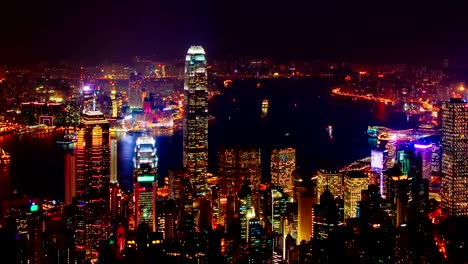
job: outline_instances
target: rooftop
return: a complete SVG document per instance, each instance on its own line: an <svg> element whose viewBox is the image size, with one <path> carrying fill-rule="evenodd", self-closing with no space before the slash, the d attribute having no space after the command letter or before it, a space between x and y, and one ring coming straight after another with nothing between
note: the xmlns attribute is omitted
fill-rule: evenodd
<svg viewBox="0 0 468 264"><path fill-rule="evenodd" d="M194 54L205 54L204 48L201 46L191 46L188 51L187 54L191 55Z"/></svg>

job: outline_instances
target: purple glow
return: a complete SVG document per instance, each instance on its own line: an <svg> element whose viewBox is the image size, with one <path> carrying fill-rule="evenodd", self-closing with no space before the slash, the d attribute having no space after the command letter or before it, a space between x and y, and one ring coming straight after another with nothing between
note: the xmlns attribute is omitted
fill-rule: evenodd
<svg viewBox="0 0 468 264"><path fill-rule="evenodd" d="M381 151L376 150L372 150L371 153L371 168L372 170L381 169L379 170L383 169L383 152Z"/></svg>
<svg viewBox="0 0 468 264"><path fill-rule="evenodd" d="M82 90L85 91L90 91L91 90L90 86L83 86Z"/></svg>
<svg viewBox="0 0 468 264"><path fill-rule="evenodd" d="M428 145L414 144L414 147L420 149L426 149L432 147L431 143L430 145Z"/></svg>

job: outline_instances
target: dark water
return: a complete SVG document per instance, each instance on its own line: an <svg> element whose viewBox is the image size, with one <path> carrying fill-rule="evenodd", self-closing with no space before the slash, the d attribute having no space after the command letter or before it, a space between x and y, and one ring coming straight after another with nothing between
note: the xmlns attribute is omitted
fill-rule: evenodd
<svg viewBox="0 0 468 264"><path fill-rule="evenodd" d="M216 153L220 146L227 145L261 147L263 153L268 153L270 148L276 146L292 146L297 148L297 164L306 174L320 168L336 168L359 158L369 155L371 147L365 134L368 125L380 125L398 128L405 128L415 125L413 119L408 123L404 114L391 111L382 104L364 101L353 101L348 98L330 96L330 90L328 81L313 79L309 80L261 80L261 89L256 88L257 81L234 81L232 87L223 89L224 95L215 97L210 103L210 113L217 118L210 124L209 137L209 148L210 170L216 172ZM64 154L67 150L54 143L61 135L52 134L45 136L16 136L12 135L0 136L0 147L11 154L11 165L0 165L0 200L14 190L33 196L43 196L55 199L63 199L63 189ZM167 169L182 165L182 137L179 131L172 136L156 137L159 159L159 170L160 180L167 175ZM132 189L133 154L136 137L123 134L118 135L118 177L122 187L128 190ZM260 118L262 99L269 99L270 109L266 118ZM326 128L330 124L333 128L333 138L329 138Z"/></svg>

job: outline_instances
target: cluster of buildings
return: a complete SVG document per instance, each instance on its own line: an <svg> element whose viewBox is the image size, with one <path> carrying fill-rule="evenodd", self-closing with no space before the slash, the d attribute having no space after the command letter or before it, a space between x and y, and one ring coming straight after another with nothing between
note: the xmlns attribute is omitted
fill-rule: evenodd
<svg viewBox="0 0 468 264"><path fill-rule="evenodd" d="M360 160L338 171L319 170L313 178L307 178L296 168L296 149L290 146L266 150L255 147L224 147L217 152L217 171L213 174L208 172L208 67L204 49L200 46L191 46L186 55L183 95L171 98L177 106L182 102L183 152L183 168L170 170L165 180L159 177L157 143L152 135L144 133L138 136L134 152L133 193L121 191L117 177L117 140L112 127L122 108L116 87L110 87L111 104L99 111L104 103L96 107L99 89L83 88L80 97L80 112L76 149L65 156L65 197L63 202L14 197L5 202L1 230L5 236L11 238L14 261L21 263L80 263L84 262L111 263L124 260L130 263L172 262L185 263L337 263L345 259L353 263L417 263L422 260L433 263L443 263L448 257L445 247L450 239L434 233L434 225L448 217L468 216L467 170L468 136L468 104L457 97L443 103L441 107L441 139L436 135L429 137L380 137L369 158ZM129 109L146 109L151 97L144 87L146 78L131 72L127 96ZM158 76L167 74L161 67L151 72ZM459 243L458 251L466 250L466 245ZM252 68L260 72L262 62ZM266 176L263 169L266 162L269 171Z"/></svg>

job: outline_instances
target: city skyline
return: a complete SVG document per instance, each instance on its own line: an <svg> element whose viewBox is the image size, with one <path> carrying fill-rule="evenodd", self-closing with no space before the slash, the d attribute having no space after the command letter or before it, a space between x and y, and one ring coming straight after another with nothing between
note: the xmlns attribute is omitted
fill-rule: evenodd
<svg viewBox="0 0 468 264"><path fill-rule="evenodd" d="M468 79L464 55L468 42L464 28L462 7L444 4L381 2L360 4L346 1L277 3L267 1L226 3L202 0L197 2L146 0L129 3L100 1L64 2L55 1L31 4L27 10L13 2L6 5L4 41L0 45L0 242L6 251L4 263L90 263L109 264L140 263L236 263L295 264L320 263L468 263L468 160Z"/></svg>

